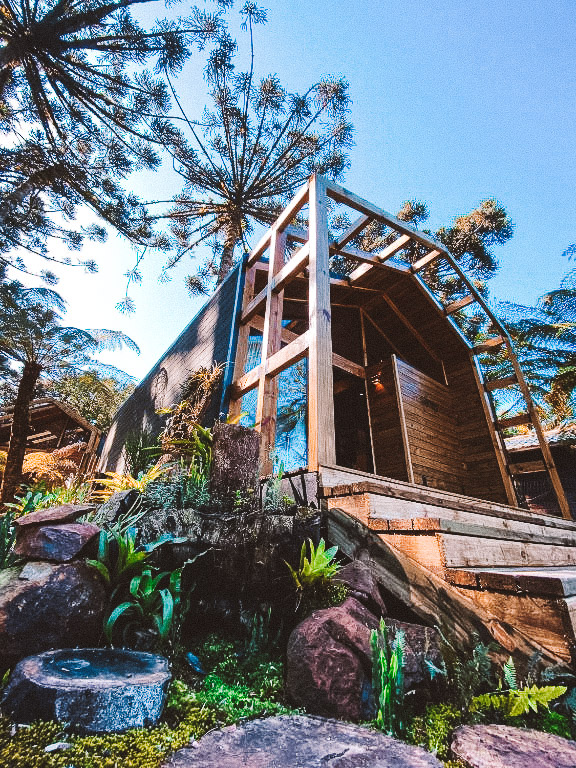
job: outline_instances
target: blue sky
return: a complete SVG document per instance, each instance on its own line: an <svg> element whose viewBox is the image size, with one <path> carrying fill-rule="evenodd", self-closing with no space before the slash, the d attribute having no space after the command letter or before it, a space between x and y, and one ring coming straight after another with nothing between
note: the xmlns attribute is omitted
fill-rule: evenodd
<svg viewBox="0 0 576 768"><path fill-rule="evenodd" d="M575 17L573 0L507 0L437 0L433 4L422 0L359 0L352 2L321 0L268 0L269 22L256 32L256 71L261 76L275 71L288 91L303 91L323 74L340 74L348 78L353 102L351 116L357 132L345 186L394 213L407 198L423 200L430 206L432 228L474 208L483 199L493 196L506 206L516 226L513 240L496 250L502 268L490 286L498 298L530 303L545 291L554 288L571 264L561 253L576 239L576 106ZM176 270L171 283L160 285L156 279L163 258L153 256L143 265L144 283L132 291L138 310L128 319L114 310L123 290L123 275L135 256L119 238L112 235L105 246L88 246L84 252L98 260L101 272L96 277L61 269L59 290L69 303L68 322L83 327L118 327L131 335L143 349L139 359L130 353L107 357L140 378L198 310L199 300L190 300L182 283L182 276L193 269L189 262ZM178 82L191 114L199 114L205 99L201 56L193 57ZM131 179L134 190L145 197L174 193L179 187L169 167L154 176L145 174ZM139 11L150 18L163 15L164 5L157 1ZM244 52L247 42L233 14L231 20Z"/></svg>

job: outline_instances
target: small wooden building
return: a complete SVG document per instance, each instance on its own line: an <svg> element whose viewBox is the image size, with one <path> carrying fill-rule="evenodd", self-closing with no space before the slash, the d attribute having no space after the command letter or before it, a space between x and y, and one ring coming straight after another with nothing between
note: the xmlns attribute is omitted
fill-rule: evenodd
<svg viewBox="0 0 576 768"><path fill-rule="evenodd" d="M214 409L236 417L244 412L262 435L262 473L270 473L273 453L299 457L291 466L315 474L330 537L348 555L368 558L386 589L432 623L447 623L464 637L481 625L510 650L539 651L556 660L570 660L576 643L571 607L576 598L576 530L559 476L508 334L472 282L442 244L340 186L314 175L121 409L104 448L102 468L118 468L122 439L128 430L152 422L153 402L168 406L185 374L202 364L226 363L226 375ZM539 471L547 475L554 498L548 516L524 510L516 491L521 470L504 447L506 429L528 423L534 437ZM486 351L500 347L510 360L514 375L495 381L486 381L480 363ZM509 387L525 400L524 412L498 420L492 393ZM358 237L373 219L385 226L381 249L373 253L353 247ZM487 340L473 347L463 331L474 313L483 316L492 332ZM347 214L353 222L339 238L329 235L328 206ZM334 256L352 265L345 277L335 275L329 267ZM442 279L457 285L456 299L446 300L442 293Z"/></svg>
<svg viewBox="0 0 576 768"><path fill-rule="evenodd" d="M30 431L27 441L27 453L35 451L49 452L76 443L86 443L86 448L82 456L81 468L82 472L89 472L95 465L101 434L100 430L81 416L76 410L64 403L47 397L34 400L30 406ZM12 408L8 408L0 418L0 450L8 451L12 421Z"/></svg>

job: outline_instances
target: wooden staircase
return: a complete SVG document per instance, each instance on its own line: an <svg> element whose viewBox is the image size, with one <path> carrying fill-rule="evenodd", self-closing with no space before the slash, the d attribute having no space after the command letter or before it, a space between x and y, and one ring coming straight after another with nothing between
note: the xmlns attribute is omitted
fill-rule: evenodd
<svg viewBox="0 0 576 768"><path fill-rule="evenodd" d="M576 522L544 515L537 515L518 508L475 499L431 488L323 466L321 471L322 492L327 510L329 539L347 555L369 559L382 586L423 618L469 640L471 632L489 633L508 650L528 654L538 651L550 661L568 663L575 661L576 639Z"/></svg>

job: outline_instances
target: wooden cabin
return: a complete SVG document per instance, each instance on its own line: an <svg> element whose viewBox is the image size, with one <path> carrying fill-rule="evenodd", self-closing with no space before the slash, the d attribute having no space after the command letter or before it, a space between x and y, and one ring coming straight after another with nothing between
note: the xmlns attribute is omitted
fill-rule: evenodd
<svg viewBox="0 0 576 768"><path fill-rule="evenodd" d="M576 530L562 485L508 334L472 282L442 244L340 186L314 175L298 194L122 408L104 449L103 468L115 468L123 434L145 422L164 370L164 392L175 393L179 374L169 377L176 361L180 374L211 362L226 362L227 372L216 400L221 415L244 416L262 435L262 473L270 473L275 455L281 457L286 468L314 473L326 518L328 535L348 556L367 558L386 590L433 624L444 624L467 640L474 629L488 632L509 650L527 653L537 650L555 661L571 661L575 647L576 575ZM516 491L520 468L511 460L503 442L507 428L527 423L536 442L538 467L547 477L555 499L549 514L536 514L523 507ZM497 347L509 357L514 374L498 381L484 379L481 356ZM498 420L492 399L497 390L510 388L525 400L524 412ZM367 253L355 247L362 232L374 220L385 226L380 249ZM491 331L487 339L474 347L464 331L476 314L483 317ZM328 208L347 213L352 225L337 238L329 235ZM445 300L441 286L447 278L458 288L455 299ZM335 258L346 262L345 274L330 270Z"/></svg>
<svg viewBox="0 0 576 768"><path fill-rule="evenodd" d="M69 405L48 397L34 399L30 404L29 413L30 430L27 440L26 453L40 451L49 453L57 449L74 444L85 444L80 469L83 474L90 474L94 468L97 460L97 452L102 432L88 421ZM12 422L13 407L9 407L0 417L0 450L8 451Z"/></svg>

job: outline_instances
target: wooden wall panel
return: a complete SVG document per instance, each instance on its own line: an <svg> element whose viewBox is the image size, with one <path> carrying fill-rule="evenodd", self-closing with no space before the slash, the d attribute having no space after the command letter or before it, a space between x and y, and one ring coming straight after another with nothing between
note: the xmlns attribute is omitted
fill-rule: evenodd
<svg viewBox="0 0 576 768"><path fill-rule="evenodd" d="M456 418L462 455L466 467L464 493L470 496L506 504L509 503L496 457L491 437L482 406L480 395L470 360L468 357L446 361L446 373L453 400L453 410Z"/></svg>
<svg viewBox="0 0 576 768"><path fill-rule="evenodd" d="M404 410L409 451L415 483L429 486L457 493L464 493L465 481L465 468L458 438L457 420L454 411L452 394L449 388L400 360L397 361L398 379Z"/></svg>
<svg viewBox="0 0 576 768"><path fill-rule="evenodd" d="M366 374L373 438L375 465L375 473L383 476L406 481L410 480L405 454L405 450L397 396L392 357L389 357L385 362L374 366L367 367Z"/></svg>

